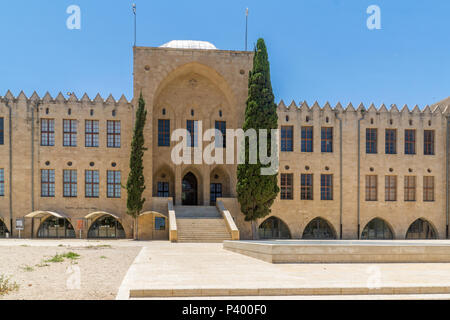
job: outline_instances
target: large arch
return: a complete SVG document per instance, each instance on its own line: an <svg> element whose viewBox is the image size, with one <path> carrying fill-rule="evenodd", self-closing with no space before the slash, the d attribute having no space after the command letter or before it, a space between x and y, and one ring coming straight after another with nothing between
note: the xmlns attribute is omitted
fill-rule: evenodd
<svg viewBox="0 0 450 320"><path fill-rule="evenodd" d="M190 62L176 67L165 76L159 84L156 90L155 89L154 97L158 97L165 88L172 82L176 79L190 74L198 74L212 82L225 96L229 105L232 106L236 105L236 99L230 86L223 76L214 69L204 64L197 62Z"/></svg>
<svg viewBox="0 0 450 320"><path fill-rule="evenodd" d="M392 228L384 219L380 218L375 218L368 222L363 230L361 235L361 239L366 240L390 240L394 239L394 233Z"/></svg>
<svg viewBox="0 0 450 320"><path fill-rule="evenodd" d="M302 238L311 240L315 239L320 240L333 240L337 239L336 231L335 230L331 223L330 223L325 219L320 217L316 217L308 223L304 230Z"/></svg>
<svg viewBox="0 0 450 320"><path fill-rule="evenodd" d="M4 238L6 237L6 233L9 233L9 231L6 225L2 219L0 219L0 238Z"/></svg>
<svg viewBox="0 0 450 320"><path fill-rule="evenodd" d="M437 239L438 237L437 232L433 225L427 220L423 218L418 218L420 219L415 220L409 227L405 237L406 239L411 240L415 239L418 240L422 240Z"/></svg>
<svg viewBox="0 0 450 320"><path fill-rule="evenodd" d="M274 216L268 218L258 226L258 234L260 239L291 239L291 234L289 229L287 225L280 219Z"/></svg>
<svg viewBox="0 0 450 320"><path fill-rule="evenodd" d="M199 203L199 194L201 191L201 189L199 193L199 185L198 180L195 174L193 174L191 170L183 176L182 181L182 205L198 205Z"/></svg>
<svg viewBox="0 0 450 320"><path fill-rule="evenodd" d="M94 239L122 239L126 238L126 234L122 224L121 223L119 217L113 214L105 212L95 212L87 215L85 218L88 219L95 219L90 225L88 231L87 238Z"/></svg>
<svg viewBox="0 0 450 320"><path fill-rule="evenodd" d="M40 223L37 233L37 238L75 238L76 236L75 231L70 219L67 215L58 212L38 210L30 213L25 216L25 218L39 219Z"/></svg>

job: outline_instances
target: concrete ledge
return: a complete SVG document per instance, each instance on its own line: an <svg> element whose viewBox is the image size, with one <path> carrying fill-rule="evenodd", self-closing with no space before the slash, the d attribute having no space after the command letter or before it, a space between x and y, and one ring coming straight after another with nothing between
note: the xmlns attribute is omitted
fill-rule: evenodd
<svg viewBox="0 0 450 320"><path fill-rule="evenodd" d="M173 208L173 201L169 199L168 204L169 226L169 240L172 242L177 242L178 240L178 234L177 229L176 216L175 212Z"/></svg>
<svg viewBox="0 0 450 320"><path fill-rule="evenodd" d="M245 255L271 263L418 263L446 263L450 262L450 242L436 241L429 240L381 241L359 241L333 240L327 241L315 240L289 240L281 241L224 241L223 248L227 250Z"/></svg>
<svg viewBox="0 0 450 320"><path fill-rule="evenodd" d="M433 286L429 287L417 286L406 286L402 287L384 287L378 288L356 287L326 287L282 288L202 288L168 289L130 289L130 298L169 297L202 297L235 296L293 296L297 295L301 296L314 295L380 295L417 294L450 294L450 286Z"/></svg>
<svg viewBox="0 0 450 320"><path fill-rule="evenodd" d="M225 221L228 230L231 234L231 238L234 242L234 240L239 240L240 238L240 234L238 229L230 213L224 206L223 202L219 200L217 200L216 205L217 208L222 215Z"/></svg>

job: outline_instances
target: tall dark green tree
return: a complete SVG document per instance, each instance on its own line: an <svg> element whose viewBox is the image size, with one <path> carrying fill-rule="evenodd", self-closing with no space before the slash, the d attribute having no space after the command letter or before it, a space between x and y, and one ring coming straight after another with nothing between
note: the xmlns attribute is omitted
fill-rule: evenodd
<svg viewBox="0 0 450 320"><path fill-rule="evenodd" d="M144 130L147 112L145 108L145 102L141 92L136 113L136 117L132 142L131 146L130 163L130 172L128 178L126 187L127 191L127 213L134 218L133 238L137 241L138 235L138 218L142 211L143 205L146 202L142 195L145 189L145 181L143 171L143 156L146 149L144 146Z"/></svg>
<svg viewBox="0 0 450 320"><path fill-rule="evenodd" d="M277 107L274 101L274 97L270 77L270 68L266 46L264 40L260 38L257 42L254 52L253 65L253 69L249 74L249 79L248 98L245 113L245 121L243 127L244 131L251 129L255 129L258 133L260 128L268 130L268 154L270 153L271 129L278 129L278 124ZM270 166L261 164L259 156L260 141L258 136L258 142L256 146L258 154L258 159L256 164L248 164L250 147L247 140L245 147L246 160L245 164L239 164L237 170L237 193L242 213L245 215L245 221L252 221L252 229L253 239L257 239L256 220L264 217L270 214L272 205L279 192L277 177L278 174L270 175L261 175L261 168Z"/></svg>

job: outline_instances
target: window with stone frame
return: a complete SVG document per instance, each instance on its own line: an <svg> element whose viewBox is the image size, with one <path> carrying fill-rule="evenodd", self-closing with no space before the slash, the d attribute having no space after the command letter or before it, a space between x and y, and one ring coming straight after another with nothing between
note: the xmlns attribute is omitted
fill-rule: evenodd
<svg viewBox="0 0 450 320"><path fill-rule="evenodd" d="M405 132L405 154L409 155L413 155L416 154L416 147L415 149L416 143L416 130L412 129L406 129Z"/></svg>
<svg viewBox="0 0 450 320"><path fill-rule="evenodd" d="M404 201L416 201L416 176L405 176L404 179Z"/></svg>
<svg viewBox="0 0 450 320"><path fill-rule="evenodd" d="M97 170L86 170L85 173L85 197L88 198L99 198L99 171Z"/></svg>
<svg viewBox="0 0 450 320"><path fill-rule="evenodd" d="M378 200L377 195L377 186L378 176L376 175L366 175L366 201L376 201Z"/></svg>
<svg viewBox="0 0 450 320"><path fill-rule="evenodd" d="M120 148L121 146L121 122L118 120L108 120L107 123L107 147L110 148Z"/></svg>
<svg viewBox="0 0 450 320"><path fill-rule="evenodd" d="M311 126L303 126L301 129L301 152L313 152L313 127Z"/></svg>
<svg viewBox="0 0 450 320"><path fill-rule="evenodd" d="M424 155L434 155L435 153L435 131L433 130L424 130Z"/></svg>
<svg viewBox="0 0 450 320"><path fill-rule="evenodd" d="M41 197L54 197L55 195L55 171L52 169L42 169L41 172Z"/></svg>
<svg viewBox="0 0 450 320"><path fill-rule="evenodd" d="M377 154L377 129L375 128L367 128L366 131L366 153L369 154Z"/></svg>
<svg viewBox="0 0 450 320"><path fill-rule="evenodd" d="M88 147L99 147L99 121L97 120L86 120L85 123L85 146Z"/></svg>
<svg viewBox="0 0 450 320"><path fill-rule="evenodd" d="M397 176L385 176L385 201L397 201Z"/></svg>
<svg viewBox="0 0 450 320"><path fill-rule="evenodd" d="M423 179L423 201L428 202L436 201L435 200L434 192L435 188L435 181L434 176L424 176Z"/></svg>
<svg viewBox="0 0 450 320"><path fill-rule="evenodd" d="M293 150L293 126L281 126L281 151L284 152L292 152Z"/></svg>
<svg viewBox="0 0 450 320"><path fill-rule="evenodd" d="M121 173L120 171L116 171L108 170L107 173L107 197L110 198L120 198L121 196Z"/></svg>
<svg viewBox="0 0 450 320"><path fill-rule="evenodd" d="M293 198L293 174L288 174L282 173L280 177L281 183L281 191L280 196L281 200L292 200Z"/></svg>
<svg viewBox="0 0 450 320"><path fill-rule="evenodd" d="M77 120L72 120L64 119L63 122L63 146L68 147L76 147L77 145Z"/></svg>
<svg viewBox="0 0 450 320"><path fill-rule="evenodd" d="M397 152L396 148L397 142L397 130L395 129L386 129L385 132L385 153L388 154L396 154Z"/></svg>
<svg viewBox="0 0 450 320"><path fill-rule="evenodd" d="M331 174L321 174L321 200L333 200L333 175Z"/></svg>
<svg viewBox="0 0 450 320"><path fill-rule="evenodd" d="M40 142L41 140L41 146L54 146L55 142L55 124L54 119L41 119L40 124L42 125L40 126L41 132L41 137Z"/></svg>
<svg viewBox="0 0 450 320"><path fill-rule="evenodd" d="M77 197L77 170L63 170L63 196L66 197Z"/></svg>
<svg viewBox="0 0 450 320"><path fill-rule="evenodd" d="M322 127L321 130L321 152L324 153L332 153L333 151L333 128L331 127Z"/></svg>
<svg viewBox="0 0 450 320"><path fill-rule="evenodd" d="M313 174L301 174L301 200L313 200L314 196L313 195Z"/></svg>

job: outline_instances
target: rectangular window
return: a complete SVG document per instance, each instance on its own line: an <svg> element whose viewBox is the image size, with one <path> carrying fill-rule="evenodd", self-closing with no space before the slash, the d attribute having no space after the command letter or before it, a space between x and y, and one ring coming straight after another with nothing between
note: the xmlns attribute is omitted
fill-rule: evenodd
<svg viewBox="0 0 450 320"><path fill-rule="evenodd" d="M54 197L55 195L55 171L51 169L43 169L45 170L41 170L41 197Z"/></svg>
<svg viewBox="0 0 450 320"><path fill-rule="evenodd" d="M313 174L301 174L301 200L313 200Z"/></svg>
<svg viewBox="0 0 450 320"><path fill-rule="evenodd" d="M366 201L377 201L377 175L366 175Z"/></svg>
<svg viewBox="0 0 450 320"><path fill-rule="evenodd" d="M0 118L0 145L3 145L4 143L4 118Z"/></svg>
<svg viewBox="0 0 450 320"><path fill-rule="evenodd" d="M198 145L197 137L198 129L198 121L196 120L187 120L187 130L190 136L190 140L188 136L188 147L197 147Z"/></svg>
<svg viewBox="0 0 450 320"><path fill-rule="evenodd" d="M99 121L97 120L86 120L85 123L85 146L88 147L99 147Z"/></svg>
<svg viewBox="0 0 450 320"><path fill-rule="evenodd" d="M55 132L54 119L41 119L41 146L54 146L55 140Z"/></svg>
<svg viewBox="0 0 450 320"><path fill-rule="evenodd" d="M292 200L293 198L293 174L281 174L281 195L280 195L282 200Z"/></svg>
<svg viewBox="0 0 450 320"><path fill-rule="evenodd" d="M430 201L434 201L434 188L435 190L434 181L434 176L424 176L423 179L423 201L427 201L426 202Z"/></svg>
<svg viewBox="0 0 450 320"><path fill-rule="evenodd" d="M386 129L385 134L385 153L388 154L395 154L397 153L396 148L396 133L397 133L396 129Z"/></svg>
<svg viewBox="0 0 450 320"><path fill-rule="evenodd" d="M329 174L322 174L321 177L321 200L333 200L333 175Z"/></svg>
<svg viewBox="0 0 450 320"><path fill-rule="evenodd" d="M120 198L121 196L121 172L119 171L112 171L108 170L107 173L107 197L110 198Z"/></svg>
<svg viewBox="0 0 450 320"><path fill-rule="evenodd" d="M160 197L169 197L169 182L158 182L157 185L157 196Z"/></svg>
<svg viewBox="0 0 450 320"><path fill-rule="evenodd" d="M85 173L85 197L88 198L98 198L99 196L99 171L97 170L86 170Z"/></svg>
<svg viewBox="0 0 450 320"><path fill-rule="evenodd" d="M220 183L211 183L210 186L210 199L211 205L215 205L216 203L217 198L221 198L222 196L222 184Z"/></svg>
<svg viewBox="0 0 450 320"><path fill-rule="evenodd" d="M416 201L416 177L414 176L405 176L404 179L404 201Z"/></svg>
<svg viewBox="0 0 450 320"><path fill-rule="evenodd" d="M66 197L77 197L77 170L63 170L63 196Z"/></svg>
<svg viewBox="0 0 450 320"><path fill-rule="evenodd" d="M63 120L63 146L72 147L76 147L77 143L77 120Z"/></svg>
<svg viewBox="0 0 450 320"><path fill-rule="evenodd" d="M366 131L366 153L369 154L377 154L377 129L375 128L367 128Z"/></svg>
<svg viewBox="0 0 450 320"><path fill-rule="evenodd" d="M121 125L120 121L109 121L108 119L107 124L107 147L110 148L120 148L121 144Z"/></svg>
<svg viewBox="0 0 450 320"><path fill-rule="evenodd" d="M166 229L166 219L163 217L155 217L155 230L160 231L162 231Z"/></svg>
<svg viewBox="0 0 450 320"><path fill-rule="evenodd" d="M4 196L5 194L5 186L4 173L4 169L0 169L0 196Z"/></svg>
<svg viewBox="0 0 450 320"><path fill-rule="evenodd" d="M170 146L170 120L164 119L159 119L158 122L158 146L167 147L165 146Z"/></svg>
<svg viewBox="0 0 450 320"><path fill-rule="evenodd" d="M281 126L281 151L286 152L292 152L293 150L293 126Z"/></svg>
<svg viewBox="0 0 450 320"><path fill-rule="evenodd" d="M435 153L435 131L433 130L424 130L424 155L434 155Z"/></svg>
<svg viewBox="0 0 450 320"><path fill-rule="evenodd" d="M414 130L409 129L405 130L405 154L414 154L416 153L415 146L416 139L415 137L416 131Z"/></svg>
<svg viewBox="0 0 450 320"><path fill-rule="evenodd" d="M302 127L301 130L301 152L313 152L313 127Z"/></svg>
<svg viewBox="0 0 450 320"><path fill-rule="evenodd" d="M218 137L215 138L215 146L219 148L226 148L226 121L215 121L215 129L220 131L222 135L221 139Z"/></svg>
<svg viewBox="0 0 450 320"><path fill-rule="evenodd" d="M321 152L324 153L329 153L333 152L333 128L331 127L322 127L321 130Z"/></svg>
<svg viewBox="0 0 450 320"><path fill-rule="evenodd" d="M386 176L385 179L385 201L396 201L397 199L397 176Z"/></svg>

